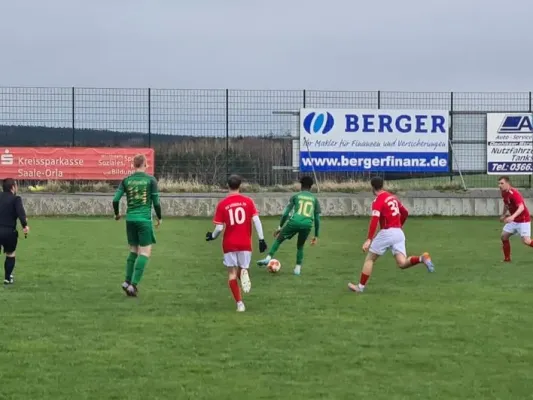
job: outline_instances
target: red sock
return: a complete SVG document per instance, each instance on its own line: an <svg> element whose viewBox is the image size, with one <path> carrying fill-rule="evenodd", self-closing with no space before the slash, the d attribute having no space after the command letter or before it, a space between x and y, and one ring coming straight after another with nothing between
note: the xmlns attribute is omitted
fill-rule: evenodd
<svg viewBox="0 0 533 400"><path fill-rule="evenodd" d="M529 245L529 247L533 247L533 241L531 241Z"/></svg>
<svg viewBox="0 0 533 400"><path fill-rule="evenodd" d="M238 302L242 301L239 285L237 279L233 279L228 281L229 286L233 296L236 302Z"/></svg>
<svg viewBox="0 0 533 400"><path fill-rule="evenodd" d="M365 286L367 282L370 277L369 275L362 273L361 272L360 280L359 284L363 286Z"/></svg>
<svg viewBox="0 0 533 400"><path fill-rule="evenodd" d="M505 260L509 260L511 256L511 250L510 241L508 240L502 240L502 245Z"/></svg>
<svg viewBox="0 0 533 400"><path fill-rule="evenodd" d="M419 256L413 256L409 257L410 266L413 266L417 264L421 263L421 257Z"/></svg>

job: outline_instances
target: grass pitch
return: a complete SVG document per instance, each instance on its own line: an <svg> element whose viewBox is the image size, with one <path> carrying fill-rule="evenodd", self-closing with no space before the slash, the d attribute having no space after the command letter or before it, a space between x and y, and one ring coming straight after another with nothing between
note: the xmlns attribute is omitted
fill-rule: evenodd
<svg viewBox="0 0 533 400"><path fill-rule="evenodd" d="M32 236L19 242L15 286L0 289L2 350L0 354L0 399L20 400L41 399L214 399L345 399L352 398L385 399L532 399L533 342L531 338L533 287L533 250L513 239L513 264L502 265L499 237L501 226L495 219L409 219L406 226L408 252L415 254L430 250L437 269L430 275L423 266L404 271L396 269L390 254L379 261L365 293L359 296L346 290L347 282L358 277L363 257L360 248L366 234L368 219L324 219L320 245L306 250L302 277L292 276L295 241L285 242L277 256L283 264L280 274L272 275L253 266L251 270L252 292L245 296L247 313L237 314L227 285L219 241L206 243L203 236L212 226L209 220L195 219L166 220L157 234L158 243L140 286L140 298L126 298L120 288L127 252L123 223L107 219L31 219ZM273 231L279 219L264 219L265 231Z"/></svg>

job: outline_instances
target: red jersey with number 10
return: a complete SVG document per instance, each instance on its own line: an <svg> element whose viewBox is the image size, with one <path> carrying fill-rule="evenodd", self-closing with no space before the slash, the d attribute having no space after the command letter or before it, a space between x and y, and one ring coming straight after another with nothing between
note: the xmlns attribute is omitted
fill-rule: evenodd
<svg viewBox="0 0 533 400"><path fill-rule="evenodd" d="M252 218L258 214L254 200L241 194L230 194L218 203L214 216L213 223L217 225L224 224L225 228L222 245L224 253L243 251L252 251Z"/></svg>
<svg viewBox="0 0 533 400"><path fill-rule="evenodd" d="M372 217L378 217L379 221L380 229L401 228L408 214L407 210L403 205L398 198L390 193L383 191L375 198L372 204Z"/></svg>
<svg viewBox="0 0 533 400"><path fill-rule="evenodd" d="M522 196L519 191L514 188L511 188L507 191L502 191L502 196L504 204L508 209L511 215L515 213L520 205L520 204L524 204L524 210L514 220L514 222L523 223L530 222L530 214Z"/></svg>

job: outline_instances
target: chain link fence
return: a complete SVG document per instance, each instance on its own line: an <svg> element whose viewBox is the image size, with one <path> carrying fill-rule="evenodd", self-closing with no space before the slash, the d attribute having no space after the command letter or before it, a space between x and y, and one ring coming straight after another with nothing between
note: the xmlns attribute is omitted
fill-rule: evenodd
<svg viewBox="0 0 533 400"><path fill-rule="evenodd" d="M239 173L249 182L266 186L292 183L298 174L293 167L293 141L298 139L299 125L297 112L302 108L429 109L449 110L451 117L450 141L453 162L450 172L444 175L419 174L410 176L387 174L387 179L419 178L433 178L454 181L461 170L470 185L479 187L494 186L493 178L486 175L486 126L485 113L490 112L532 112L532 92L495 93L433 92L429 93L373 91L247 90L99 89L93 88L28 88L0 87L0 138L4 146L153 147L156 154L156 177L161 178L192 180L207 184L217 184L224 181L229 173ZM329 173L319 175L321 179L341 180L366 178L362 173ZM517 183L521 186L531 186L530 176Z"/></svg>

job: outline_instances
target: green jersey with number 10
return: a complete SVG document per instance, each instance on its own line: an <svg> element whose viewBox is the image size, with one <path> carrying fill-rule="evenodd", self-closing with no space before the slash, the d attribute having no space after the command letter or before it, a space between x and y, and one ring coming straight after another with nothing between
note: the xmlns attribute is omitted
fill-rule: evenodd
<svg viewBox="0 0 533 400"><path fill-rule="evenodd" d="M317 198L310 192L302 191L292 196L286 209L286 213L293 211L290 221L299 225L312 227L315 220L315 217L321 213L320 204Z"/></svg>

